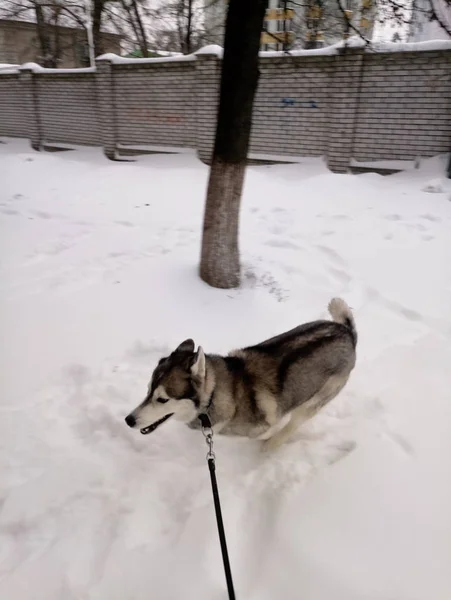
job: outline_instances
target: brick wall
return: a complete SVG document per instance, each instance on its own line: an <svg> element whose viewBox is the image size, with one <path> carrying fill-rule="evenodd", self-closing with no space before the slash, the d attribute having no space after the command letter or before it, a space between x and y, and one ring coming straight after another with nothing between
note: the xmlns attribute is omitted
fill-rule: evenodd
<svg viewBox="0 0 451 600"><path fill-rule="evenodd" d="M267 155L290 157L327 156L331 169L345 173L353 159L359 161L410 159L449 151L451 144L451 50L421 50L417 51L371 53L356 49L341 53L319 55L314 52L297 56L262 56L260 63L261 75L255 103L249 158ZM112 159L121 145L183 147L196 149L201 159L208 162L213 148L220 77L221 59L214 54L200 54L180 60L110 60L109 56L98 59L96 72L75 72L21 71L21 75L0 75L0 134L30 138L35 149L43 142L59 142L103 145L106 155Z"/></svg>
<svg viewBox="0 0 451 600"><path fill-rule="evenodd" d="M121 144L148 144L196 148L195 90L196 92L194 62L174 62L146 63L142 66L133 64L116 65L113 70L113 81L117 134L117 142Z"/></svg>
<svg viewBox="0 0 451 600"><path fill-rule="evenodd" d="M27 137L28 130L27 125L24 119L24 112L19 77L18 73L9 75L0 75L0 135L16 137Z"/></svg>
<svg viewBox="0 0 451 600"><path fill-rule="evenodd" d="M319 156L327 154L330 83L331 68L334 58L317 56L306 61L304 57L271 58L263 59L260 67L261 77L254 106L253 122L250 153L265 153L292 156Z"/></svg>
<svg viewBox="0 0 451 600"><path fill-rule="evenodd" d="M95 83L95 74L85 73L56 74L55 73L38 75L37 82L38 106L42 137L45 142L58 142L91 145L96 145L100 143L101 134L98 116Z"/></svg>
<svg viewBox="0 0 451 600"><path fill-rule="evenodd" d="M413 159L418 156L429 156L439 153L449 151L451 143L451 52L417 52L365 55L364 69L362 75L360 95L357 107L355 134L353 144L353 155L357 160L396 159Z"/></svg>

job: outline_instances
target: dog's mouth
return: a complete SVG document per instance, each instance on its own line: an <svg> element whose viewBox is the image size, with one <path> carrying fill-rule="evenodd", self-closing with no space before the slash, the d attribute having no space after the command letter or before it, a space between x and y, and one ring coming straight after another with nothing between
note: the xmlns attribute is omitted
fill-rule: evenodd
<svg viewBox="0 0 451 600"><path fill-rule="evenodd" d="M160 425L170 418L175 413L171 413L166 415L157 421L146 427L140 429L141 434L146 435L152 432L157 429Z"/></svg>

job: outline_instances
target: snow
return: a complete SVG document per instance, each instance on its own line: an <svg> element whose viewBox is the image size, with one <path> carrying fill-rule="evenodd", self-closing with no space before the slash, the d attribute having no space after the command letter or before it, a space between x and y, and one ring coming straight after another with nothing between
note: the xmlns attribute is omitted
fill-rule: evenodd
<svg viewBox="0 0 451 600"><path fill-rule="evenodd" d="M369 47L364 40L357 36L349 38L346 42L342 40L333 45L322 48L309 50L290 50L289 52L279 51L260 51L259 56L263 58L275 58L289 56L295 57L308 56L328 56L337 55L346 46L349 48L361 48L369 52L423 51L440 50L451 50L451 41L445 41L441 40L409 43L400 43L382 42L372 43ZM195 61L197 56L212 55L223 58L223 48L218 45L209 45L200 49L193 54L172 56L157 58L124 58L110 53L100 56L95 60L107 60L115 64L138 64L162 62L177 61ZM80 72L82 68L75 71Z"/></svg>
<svg viewBox="0 0 451 600"><path fill-rule="evenodd" d="M368 52L395 52L451 50L451 40L432 40L421 42L402 43L382 42L375 42L368 46L364 40L356 36L344 41L340 41L333 45L322 48L309 50L292 50L288 52L280 51L262 51L258 54L262 58L275 58L289 56L295 57L308 56L328 56L337 55L346 46L350 48L361 48ZM155 58L125 58L112 53L106 53L95 59L108 61L114 64L138 64L195 61L197 56L212 55L222 58L224 49L217 45L209 45L202 48L193 54L185 55L178 54ZM30 70L37 73L95 73L97 68L93 67L70 69L63 69L45 68L35 63L26 63L17 68L21 70ZM3 71L0 63L0 74L16 73L16 68Z"/></svg>
<svg viewBox="0 0 451 600"><path fill-rule="evenodd" d="M374 42L369 45L361 37L355 36L345 41L342 40L332 45L317 49L303 49L286 51L262 51L258 53L261 58L275 58L289 56L295 57L310 56L330 56L339 54L345 47L352 48L359 48L363 49L367 52L395 52L445 50L451 50L451 41L441 40L432 40L421 42L402 43L382 42ZM101 56L96 60L108 60L113 63L118 64L137 64L158 62L179 61L189 61L196 60L196 56L213 55L219 58L223 58L223 48L218 45L208 45L189 55L181 55L159 58L150 58L146 59L138 58L125 58L117 56L113 54L106 54Z"/></svg>
<svg viewBox="0 0 451 600"><path fill-rule="evenodd" d="M268 153L253 153L248 153L248 158L252 160L269 161L277 162L296 163L296 162L303 163L311 163L315 164L323 162L325 158L317 157L302 156L290 155L284 155Z"/></svg>
<svg viewBox="0 0 451 600"><path fill-rule="evenodd" d="M86 73L96 73L96 67L76 68L69 68L65 69L61 68L47 68L43 67L38 64L31 62L28 63L25 63L19 67L19 70L26 70L31 71L37 73L55 73L60 74L69 73L73 74Z"/></svg>
<svg viewBox="0 0 451 600"><path fill-rule="evenodd" d="M4 63L0 63L0 74L13 74L17 73L18 67L20 65Z"/></svg>
<svg viewBox="0 0 451 600"><path fill-rule="evenodd" d="M444 177L440 177L427 182L422 189L425 192L442 194L443 193L451 192L451 181Z"/></svg>
<svg viewBox="0 0 451 600"><path fill-rule="evenodd" d="M103 60L108 61L114 64L142 64L155 63L178 62L187 62L196 60L195 56L194 54L184 55L179 55L163 57L151 58L126 58L116 55L112 53L108 53L100 56L95 60Z"/></svg>
<svg viewBox="0 0 451 600"><path fill-rule="evenodd" d="M258 55L262 58L276 58L289 56L293 57L314 56L328 56L337 55L342 47L344 47L343 42L339 42L335 44L316 49L300 49L285 51L260 51ZM349 47L353 44L350 38L351 45ZM361 45L364 45L363 40Z"/></svg>
<svg viewBox="0 0 451 600"><path fill-rule="evenodd" d="M376 42L371 45L371 50L378 52L395 52L399 51L403 52L414 51L434 51L451 50L451 40L426 40L428 41L416 42Z"/></svg>
<svg viewBox="0 0 451 600"><path fill-rule="evenodd" d="M223 48L218 45L212 44L203 47L197 51L196 50L195 55L215 55L220 58L224 57L223 56Z"/></svg>
<svg viewBox="0 0 451 600"><path fill-rule="evenodd" d="M24 70L39 71L43 69L39 64L31 62L27 62L29 63L25 63L19 66L19 70Z"/></svg>
<svg viewBox="0 0 451 600"><path fill-rule="evenodd" d="M422 162L420 168L390 176L331 174L322 162L248 168L241 217L242 288L228 291L209 288L196 275L208 169L192 155L151 155L129 162L108 162L96 148L59 153L34 153L25 141L6 140L0 146L0 382L0 598L7 600L133 600L226 599L226 595L202 434L171 422L146 438L127 428L122 419L144 396L147 382L158 359L190 335L209 352L221 352L259 341L308 320L325 316L328 299L341 295L353 307L359 332L358 363L344 392L305 427L299 439L271 457L262 456L255 441L215 437L218 476L237 596L249 600L448 600L451 596L451 404L450 400L451 328L451 206L446 193L427 193L422 188L444 176L445 156Z"/></svg>
<svg viewBox="0 0 451 600"><path fill-rule="evenodd" d="M355 49L360 48L366 52L370 53L375 52L381 53L394 52L407 52L451 50L451 40L431 40L420 42L410 42L396 43L383 41L379 42L372 42L369 44L361 38L357 36L353 36L346 41L342 40L332 45L317 49L309 50L302 49L296 50L290 50L289 52L279 51L268 51L260 52L260 57L269 58L282 57L287 55L296 57L303 56L307 56L336 55L346 47Z"/></svg>
<svg viewBox="0 0 451 600"><path fill-rule="evenodd" d="M400 170L411 169L415 168L417 162L413 160L386 160L364 161L359 161L355 159L351 159L350 164L351 167L374 169Z"/></svg>
<svg viewBox="0 0 451 600"><path fill-rule="evenodd" d="M196 154L196 150L192 148L181 147L173 146L160 145L142 144L117 144L117 148L119 149L139 151L147 152L176 153L181 153Z"/></svg>

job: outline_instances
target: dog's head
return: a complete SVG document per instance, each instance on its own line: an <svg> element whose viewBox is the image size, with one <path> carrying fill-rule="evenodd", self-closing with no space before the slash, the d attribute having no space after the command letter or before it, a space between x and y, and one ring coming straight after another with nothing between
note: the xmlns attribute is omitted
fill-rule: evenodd
<svg viewBox="0 0 451 600"><path fill-rule="evenodd" d="M183 341L171 355L160 360L152 375L148 388L148 392L143 402L125 418L125 422L131 427L139 428L142 434L149 434L171 417L186 422L192 421L198 414L202 389L205 379L206 366L204 353L201 347L194 353L195 345L192 339Z"/></svg>

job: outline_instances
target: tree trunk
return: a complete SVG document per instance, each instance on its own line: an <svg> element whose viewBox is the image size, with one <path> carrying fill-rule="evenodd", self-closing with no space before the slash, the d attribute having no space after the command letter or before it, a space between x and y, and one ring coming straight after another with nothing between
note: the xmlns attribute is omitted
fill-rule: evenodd
<svg viewBox="0 0 451 600"><path fill-rule="evenodd" d="M286 16L287 14L287 0L284 0L283 3L283 51L287 53L289 45L288 43L287 22Z"/></svg>
<svg viewBox="0 0 451 600"><path fill-rule="evenodd" d="M211 286L219 288L236 288L240 282L240 270L238 240L240 203L245 172L251 127L253 103L258 81L258 55L260 44L260 39L267 0L230 0L227 17L221 80L219 109L217 122L215 143L208 186L204 219L200 273L201 278Z"/></svg>
<svg viewBox="0 0 451 600"><path fill-rule="evenodd" d="M186 39L185 41L184 22L184 0L182 0L177 4L176 9L176 17L178 35L179 41L178 45L180 50L184 55L186 49L185 45Z"/></svg>
<svg viewBox="0 0 451 600"><path fill-rule="evenodd" d="M187 22L186 37L185 44L186 54L190 54L191 52L191 44L192 26L193 8L192 3L193 5L193 0L188 0L187 10L188 10L187 18Z"/></svg>
<svg viewBox="0 0 451 600"><path fill-rule="evenodd" d="M92 32L94 51L94 56L98 56L104 53L103 52L101 37L101 22L102 14L104 7L104 0L93 0L92 19Z"/></svg>
<svg viewBox="0 0 451 600"><path fill-rule="evenodd" d="M54 17L53 21L54 29L54 34L53 55L52 59L53 63L53 67L56 68L59 66L60 59L62 51L59 24L60 11L61 11L60 7L56 6L54 10Z"/></svg>
<svg viewBox="0 0 451 600"><path fill-rule="evenodd" d="M49 32L42 7L40 3L36 3L35 8L37 31L39 41L42 64L43 67L50 68L54 66L52 58L51 43Z"/></svg>
<svg viewBox="0 0 451 600"><path fill-rule="evenodd" d="M148 48L147 37L146 33L138 7L137 0L132 0L132 5L134 13L136 23L136 27L138 35L138 39L142 56L144 58L148 58Z"/></svg>

